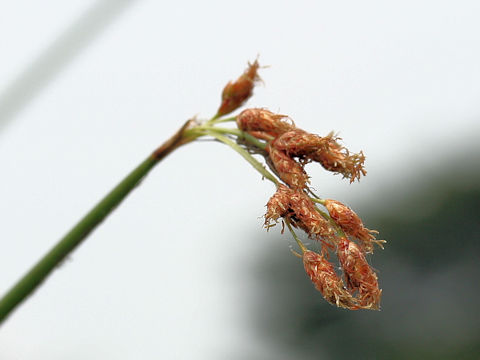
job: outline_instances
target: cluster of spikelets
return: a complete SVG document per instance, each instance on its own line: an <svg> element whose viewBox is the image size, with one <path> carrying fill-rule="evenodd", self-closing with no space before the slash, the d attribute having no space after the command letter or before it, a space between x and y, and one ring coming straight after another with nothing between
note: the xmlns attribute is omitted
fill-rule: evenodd
<svg viewBox="0 0 480 360"><path fill-rule="evenodd" d="M374 243L383 248L383 240L376 240L377 232L366 228L357 214L347 206L336 200L322 200L309 189L309 177L305 170L305 164L313 162L319 163L325 170L341 175L352 183L366 173L364 166L365 157L362 152L355 154L351 153L339 143L340 138L331 133L325 136L314 135L297 127L288 116L273 113L263 108L253 108L242 111L236 118L238 128L259 140L265 145L263 153L267 164L280 180L277 184L276 192L267 203L267 211L265 215L265 228L269 228L280 221L292 231L302 251L302 258L306 272L315 286L327 301L339 307L355 310L360 309L379 309L381 294L376 274L366 260L366 254L374 252ZM257 73L260 64L256 61L234 82L228 83L222 94L222 102L216 117L223 116L238 108L251 96L255 82L259 80ZM294 234L292 227L303 230L311 239L319 241L321 245L320 253L308 250ZM339 276L330 260L331 254L336 254L344 277ZM320 210L319 204L324 206L328 212Z"/></svg>

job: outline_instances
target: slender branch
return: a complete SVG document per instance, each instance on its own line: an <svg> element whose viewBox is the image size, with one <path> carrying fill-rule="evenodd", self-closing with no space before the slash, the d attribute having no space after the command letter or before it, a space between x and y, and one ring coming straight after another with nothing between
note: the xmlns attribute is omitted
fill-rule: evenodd
<svg viewBox="0 0 480 360"><path fill-rule="evenodd" d="M326 204L325 200L317 198L311 197L310 198L313 202L318 203L322 205L325 205Z"/></svg>
<svg viewBox="0 0 480 360"><path fill-rule="evenodd" d="M220 141L231 147L232 149L236 151L250 163L255 169L261 173L263 177L271 181L278 186L278 180L259 162L250 154L244 149L234 142L228 138L224 136L213 131L206 131L209 135L214 137Z"/></svg>
<svg viewBox="0 0 480 360"><path fill-rule="evenodd" d="M200 135L186 137L185 132L191 125L193 121L187 121L178 132L157 149L128 175L89 212L26 274L0 299L0 324L4 321L11 312L37 288L62 261L68 255L116 208L150 171L153 167L170 153L178 147L194 140Z"/></svg>
<svg viewBox="0 0 480 360"><path fill-rule="evenodd" d="M234 135L238 137L239 138L247 140L250 143L260 149L265 150L266 146L266 144L248 133L240 130L238 129L231 129L227 128L215 127L216 128L212 128L217 132L221 133Z"/></svg>
<svg viewBox="0 0 480 360"><path fill-rule="evenodd" d="M209 122L205 123L207 124L201 125L186 131L186 134L198 134L199 132L203 134L213 131L216 133L223 134L233 135L240 139L244 139L259 149L265 150L266 144L248 133L237 129L229 128L225 128L214 126L209 125Z"/></svg>
<svg viewBox="0 0 480 360"><path fill-rule="evenodd" d="M290 223L290 221L289 219L285 219L285 222L290 232L299 246L302 252L303 253L308 250L296 234L293 229Z"/></svg>
<svg viewBox="0 0 480 360"><path fill-rule="evenodd" d="M214 124L227 122L231 122L236 121L236 116L231 117L227 118L219 118L216 116L207 122L209 124Z"/></svg>

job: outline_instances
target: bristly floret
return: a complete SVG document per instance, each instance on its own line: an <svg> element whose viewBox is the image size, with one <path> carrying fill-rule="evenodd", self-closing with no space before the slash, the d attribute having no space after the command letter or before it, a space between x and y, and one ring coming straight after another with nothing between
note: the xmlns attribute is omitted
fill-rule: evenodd
<svg viewBox="0 0 480 360"><path fill-rule="evenodd" d="M224 88L222 94L222 101L217 113L216 117L219 117L228 114L242 106L252 95L255 82L260 81L260 78L257 73L259 67L259 63L256 59L253 64L248 63L248 67L245 71L236 81L228 83Z"/></svg>
<svg viewBox="0 0 480 360"><path fill-rule="evenodd" d="M341 174L346 178L350 179L351 184L355 179L359 180L361 175L366 176L366 171L363 167L365 159L363 152L356 154L350 154L348 150L336 141L341 139L330 133L325 139L318 151L311 155L312 160L320 163L326 170Z"/></svg>
<svg viewBox="0 0 480 360"><path fill-rule="evenodd" d="M361 241L363 250L367 253L373 253L374 248L373 244L375 243L383 249L384 240L376 240L375 234L379 233L375 230L370 230L364 227L363 223L359 216L349 207L336 200L327 199L325 201L325 205L331 217L341 228L346 234L358 239Z"/></svg>
<svg viewBox="0 0 480 360"><path fill-rule="evenodd" d="M258 138L266 140L270 140L290 130L295 128L294 122L285 115L277 114L273 113L268 110L260 108L251 108L243 111L236 117L238 129L247 132Z"/></svg>

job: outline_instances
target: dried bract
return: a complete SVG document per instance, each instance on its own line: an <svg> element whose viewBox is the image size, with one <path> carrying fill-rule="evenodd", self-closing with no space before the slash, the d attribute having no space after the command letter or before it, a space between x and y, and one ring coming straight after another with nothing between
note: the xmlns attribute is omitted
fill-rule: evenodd
<svg viewBox="0 0 480 360"><path fill-rule="evenodd" d="M364 227L363 223L360 218L352 209L338 201L329 199L325 201L325 205L331 217L341 228L345 233L358 239L362 242L362 247L366 253L372 253L374 249L373 244L374 242L383 249L384 240L376 240L375 235L379 233L374 230L370 230Z"/></svg>
<svg viewBox="0 0 480 360"><path fill-rule="evenodd" d="M342 280L336 274L333 266L324 256L312 251L305 251L303 255L303 260L305 271L317 289L329 303L336 305L336 306L352 310L357 310L359 307L356 300L345 288Z"/></svg>
<svg viewBox="0 0 480 360"><path fill-rule="evenodd" d="M257 71L259 67L259 63L256 59L253 64L248 63L248 67L242 75L234 82L229 82L222 91L222 102L217 112L217 117L225 115L241 107L246 101L246 100L252 96L255 82L260 80Z"/></svg>
<svg viewBox="0 0 480 360"><path fill-rule="evenodd" d="M254 136L265 139L269 139L274 138L290 130L295 128L294 123L287 116L273 113L268 110L260 108L253 108L242 111L237 117L237 125L240 130L248 132Z"/></svg>
<svg viewBox="0 0 480 360"><path fill-rule="evenodd" d="M362 308L375 310L379 309L382 290L379 288L377 276L367 262L361 249L353 242L343 237L339 242L337 252L340 263L344 271L348 289L353 293L358 292L357 297L359 304Z"/></svg>

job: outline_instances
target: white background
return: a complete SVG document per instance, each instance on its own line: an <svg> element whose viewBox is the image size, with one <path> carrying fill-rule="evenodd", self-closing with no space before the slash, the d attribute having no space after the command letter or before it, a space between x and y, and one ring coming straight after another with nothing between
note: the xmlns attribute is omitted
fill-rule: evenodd
<svg viewBox="0 0 480 360"><path fill-rule="evenodd" d="M0 294L4 292L116 183L191 116L209 117L217 110L222 86L239 75L258 54L265 85L258 87L249 103L290 115L300 127L319 134L338 131L351 151L365 151L369 176L352 185L311 165L312 184L323 196L343 200L358 210L394 184L400 188L421 177L428 184L430 171L476 144L480 128L480 21L480 4L475 1L296 1L228 1L52 1L0 2L0 219ZM263 234L261 217L273 188L234 152L217 143L203 142L185 146L161 163L129 198L0 328L0 359L170 358L179 359L223 359L233 354L260 357L270 353L244 322L250 296L256 290L246 276L253 258L272 247L289 247L289 236L278 237L278 229Z"/></svg>

